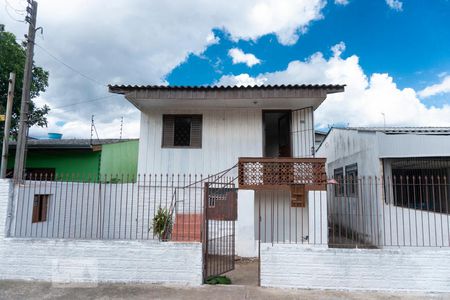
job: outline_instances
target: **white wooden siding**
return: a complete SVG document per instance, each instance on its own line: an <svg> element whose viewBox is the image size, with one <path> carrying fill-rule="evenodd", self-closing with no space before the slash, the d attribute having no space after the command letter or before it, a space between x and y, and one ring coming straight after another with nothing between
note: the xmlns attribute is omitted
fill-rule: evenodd
<svg viewBox="0 0 450 300"><path fill-rule="evenodd" d="M202 111L196 110L183 110L178 111L174 110L156 111L141 114L141 131L138 170L140 174L149 173L183 173L212 174L231 167L237 163L239 157L261 157L263 148L262 141L262 113L260 109L255 110L237 109L228 109L226 110L206 110ZM202 149L165 148L161 148L162 128L162 114L176 114L203 114L202 135Z"/></svg>

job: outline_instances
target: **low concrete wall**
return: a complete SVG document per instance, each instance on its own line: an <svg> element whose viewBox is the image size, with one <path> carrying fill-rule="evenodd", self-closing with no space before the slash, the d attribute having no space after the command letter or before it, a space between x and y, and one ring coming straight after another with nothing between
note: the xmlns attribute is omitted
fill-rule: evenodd
<svg viewBox="0 0 450 300"><path fill-rule="evenodd" d="M202 247L200 243L180 243L152 241L115 241L21 238L9 238L6 233L8 202L12 185L8 180L0 180L0 279L40 280L58 282L127 282L170 283L196 285L202 284Z"/></svg>
<svg viewBox="0 0 450 300"><path fill-rule="evenodd" d="M450 249L440 248L403 248L374 250L366 249L335 249L324 247L287 244L261 244L261 285L268 287L308 288L317 289L371 290L425 291L430 292L450 292Z"/></svg>
<svg viewBox="0 0 450 300"><path fill-rule="evenodd" d="M202 267L201 244L191 243L180 243L149 241L110 241L19 239L11 239L7 238L0 241L0 279L40 280L62 282L130 282L169 283L197 285L202 284Z"/></svg>

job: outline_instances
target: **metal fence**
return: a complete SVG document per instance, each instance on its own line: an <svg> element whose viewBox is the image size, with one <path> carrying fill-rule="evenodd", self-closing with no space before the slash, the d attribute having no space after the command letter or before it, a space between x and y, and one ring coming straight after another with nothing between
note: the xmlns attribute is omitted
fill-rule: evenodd
<svg viewBox="0 0 450 300"><path fill-rule="evenodd" d="M445 177L410 177L397 176L384 179L376 177L361 177L344 181L329 179L326 192L314 191L307 192L304 207L294 207L292 196L288 190L256 191L256 209L260 222L255 222L256 236L264 243L288 243L322 245L333 247L381 248L386 247L450 247L450 185Z"/></svg>
<svg viewBox="0 0 450 300"><path fill-rule="evenodd" d="M66 175L55 175L35 174L27 175L28 179L15 187L14 216L12 223L11 236L18 237L77 239L140 240L159 239L177 241L200 241L201 232L205 182L226 176L226 171L212 176L194 175L172 175L166 174L129 176L131 175L114 175L94 180L90 176ZM118 182L115 178L125 178Z"/></svg>
<svg viewBox="0 0 450 300"><path fill-rule="evenodd" d="M327 245L328 241L327 224L327 200L326 191L309 191L306 196L307 199L302 206L293 206L292 202L290 190L258 190L255 194L256 203L255 236L263 243L285 243L304 244Z"/></svg>
<svg viewBox="0 0 450 300"><path fill-rule="evenodd" d="M378 248L391 246L414 247L450 247L450 184L446 176L395 176L384 179L375 177L359 177L354 180L328 179L327 191L305 190L304 198L293 198L292 190L255 190L255 235L262 243L296 243L342 247ZM109 179L93 181L89 178L75 179L70 176L48 176L36 174L16 187L10 236L18 237L85 239L136 240L159 239L177 241L200 242L204 217L205 182L231 182L235 185L238 179L226 171L211 176L193 175L141 175L130 179L130 183L119 183Z"/></svg>
<svg viewBox="0 0 450 300"><path fill-rule="evenodd" d="M364 177L337 183L329 186L328 198L329 234L329 245L339 247L357 247L376 248L388 246L437 247L450 247L450 217L448 209L450 202L450 187L446 177L395 176L384 179L376 177Z"/></svg>

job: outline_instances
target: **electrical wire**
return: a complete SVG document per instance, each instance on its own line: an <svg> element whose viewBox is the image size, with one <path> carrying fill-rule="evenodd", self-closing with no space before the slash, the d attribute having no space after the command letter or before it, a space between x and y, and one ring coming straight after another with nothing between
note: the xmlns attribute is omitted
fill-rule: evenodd
<svg viewBox="0 0 450 300"><path fill-rule="evenodd" d="M26 21L24 20L19 20L14 17L14 15L13 17L9 11L7 2L5 2L5 10L10 19L12 19L14 21L22 23L26 23Z"/></svg>
<svg viewBox="0 0 450 300"><path fill-rule="evenodd" d="M18 14L24 16L26 13L26 9L18 9L13 6L8 0L5 0L5 3Z"/></svg>
<svg viewBox="0 0 450 300"><path fill-rule="evenodd" d="M108 85L104 84L103 84L91 77L85 74L71 66L66 63L54 55L46 49L40 45L36 43L35 42L35 46L39 47L41 49L48 55L55 60L74 72L78 74L88 80L96 84L104 87Z"/></svg>
<svg viewBox="0 0 450 300"><path fill-rule="evenodd" d="M98 101L109 98L117 96L118 95L107 95L109 96L104 96L87 100L74 103L73 103L66 105L55 107L52 109L59 109L68 107L73 106L80 104L92 102Z"/></svg>

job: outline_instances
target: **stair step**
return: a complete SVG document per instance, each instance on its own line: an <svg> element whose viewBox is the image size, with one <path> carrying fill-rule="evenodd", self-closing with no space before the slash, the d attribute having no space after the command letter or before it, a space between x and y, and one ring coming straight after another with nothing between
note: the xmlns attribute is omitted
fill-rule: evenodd
<svg viewBox="0 0 450 300"><path fill-rule="evenodd" d="M172 238L172 241L177 242L201 242L201 238L200 237L196 238L198 237L178 237L180 238L174 237L176 238Z"/></svg>

